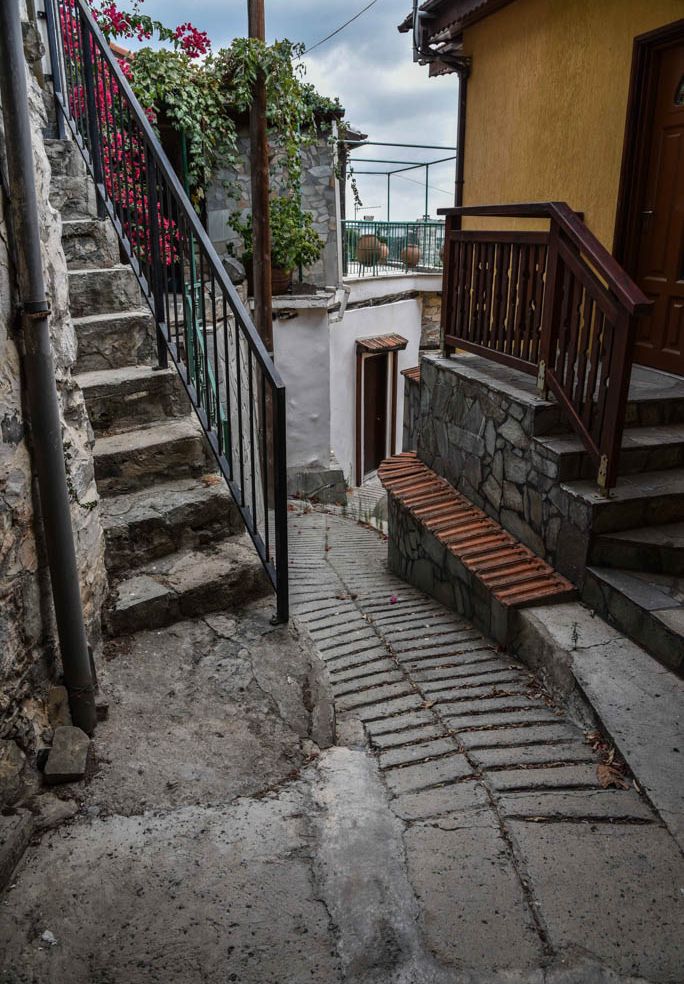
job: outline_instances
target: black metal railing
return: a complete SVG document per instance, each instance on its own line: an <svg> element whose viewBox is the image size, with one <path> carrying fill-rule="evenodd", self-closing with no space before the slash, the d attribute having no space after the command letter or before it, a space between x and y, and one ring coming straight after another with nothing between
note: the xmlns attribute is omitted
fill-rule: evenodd
<svg viewBox="0 0 684 984"><path fill-rule="evenodd" d="M170 358L178 373L277 595L277 617L282 622L288 619L288 574L285 389L269 355L162 148L149 118L139 103L84 0L46 0L53 5L48 23L54 32L51 44L60 65L53 69L56 102L96 184L99 208L109 217L155 319L159 365L165 368Z"/></svg>
<svg viewBox="0 0 684 984"><path fill-rule="evenodd" d="M343 246L343 276L373 277L387 274L438 273L442 271L445 228L444 221L391 222L370 220L344 220L342 224Z"/></svg>

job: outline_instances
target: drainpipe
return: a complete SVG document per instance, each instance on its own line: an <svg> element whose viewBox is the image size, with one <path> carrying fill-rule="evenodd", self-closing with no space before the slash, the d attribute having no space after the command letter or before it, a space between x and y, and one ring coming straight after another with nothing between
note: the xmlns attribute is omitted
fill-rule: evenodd
<svg viewBox="0 0 684 984"><path fill-rule="evenodd" d="M0 4L0 88L7 154L11 222L13 226L19 287L23 342L22 356L27 386L34 463L38 478L40 501L62 663L73 723L91 735L96 723L93 676L84 622L68 495L58 400L48 323L50 309L46 298L41 259L40 239L21 24L18 0L3 0Z"/></svg>

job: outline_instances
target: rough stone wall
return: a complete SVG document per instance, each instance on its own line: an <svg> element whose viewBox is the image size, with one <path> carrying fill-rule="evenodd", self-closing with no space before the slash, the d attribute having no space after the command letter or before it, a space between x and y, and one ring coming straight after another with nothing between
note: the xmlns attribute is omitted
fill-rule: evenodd
<svg viewBox="0 0 684 984"><path fill-rule="evenodd" d="M310 268L303 271L304 280L319 286L335 286L338 281L336 184L333 151L327 136L323 134L315 144L304 149L302 156L302 202L304 210L312 213L315 229L325 243L321 258ZM229 225L231 215L238 210L244 218L251 208L251 181L249 163L249 136L243 132L238 139L238 162L235 168L219 168L207 191L206 201L208 233L220 255L225 252L228 244L233 242L238 256L241 248L239 238ZM275 194L283 191L277 175L271 186Z"/></svg>
<svg viewBox="0 0 684 984"><path fill-rule="evenodd" d="M418 430L420 418L420 383L409 377L405 377L404 392L404 407L402 441L402 451L417 450Z"/></svg>
<svg viewBox="0 0 684 984"><path fill-rule="evenodd" d="M441 292L425 292L422 296L422 323L421 350L430 350L441 349L441 319L442 297Z"/></svg>
<svg viewBox="0 0 684 984"><path fill-rule="evenodd" d="M421 400L417 456L521 541L577 583L583 575L591 529L591 516L582 512L562 490L557 465L533 439L536 434L551 432L562 426L557 406L538 400L517 398L505 381L506 369L489 364L490 382L486 381L485 374L468 369L483 361L468 357L452 360L429 357L421 362Z"/></svg>
<svg viewBox="0 0 684 984"><path fill-rule="evenodd" d="M20 338L14 313L16 309L6 195L0 197L0 737L17 737L26 748L31 746L41 726L41 700L49 680L59 673L51 597L38 510L38 493L30 455L30 431L21 379ZM27 71L37 193L45 279L51 309L50 328L63 427L63 442L86 621L91 643L97 648L100 637L100 612L106 588L103 543L92 457L92 435L81 392L70 373L76 357L76 337L69 313L67 267L61 244L61 218L49 204L50 171L42 134L46 121L42 91ZM4 174L5 142L0 116L0 150Z"/></svg>

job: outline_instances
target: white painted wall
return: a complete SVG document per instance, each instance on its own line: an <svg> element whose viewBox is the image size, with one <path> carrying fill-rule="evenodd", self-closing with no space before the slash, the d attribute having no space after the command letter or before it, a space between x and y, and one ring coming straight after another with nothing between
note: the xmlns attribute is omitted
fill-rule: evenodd
<svg viewBox="0 0 684 984"><path fill-rule="evenodd" d="M347 278L344 285L350 289L349 303L357 303L408 291L431 292L442 291L442 272L438 274L390 274L364 278Z"/></svg>
<svg viewBox="0 0 684 984"><path fill-rule="evenodd" d="M326 307L297 310L297 317L274 320L274 346L275 362L286 386L287 394L287 443L288 469L298 466L304 468L328 468L330 464L331 415L330 404L331 393L328 312Z"/></svg>
<svg viewBox="0 0 684 984"><path fill-rule="evenodd" d="M399 354L398 371L417 365L421 333L421 298L415 298L387 304L348 310L340 322L330 324L330 407L331 423L330 440L332 449L348 482L354 478L355 432L356 339L390 333L397 333L408 339L408 347ZM400 450L403 419L403 399L404 377L399 374L397 392L397 450Z"/></svg>

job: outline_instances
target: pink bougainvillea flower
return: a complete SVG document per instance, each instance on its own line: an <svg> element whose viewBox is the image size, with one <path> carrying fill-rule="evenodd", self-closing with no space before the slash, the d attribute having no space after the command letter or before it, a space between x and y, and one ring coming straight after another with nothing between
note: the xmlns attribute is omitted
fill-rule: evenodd
<svg viewBox="0 0 684 984"><path fill-rule="evenodd" d="M390 598L390 604L395 604L398 602L398 598L397 596L393 594Z"/></svg>

